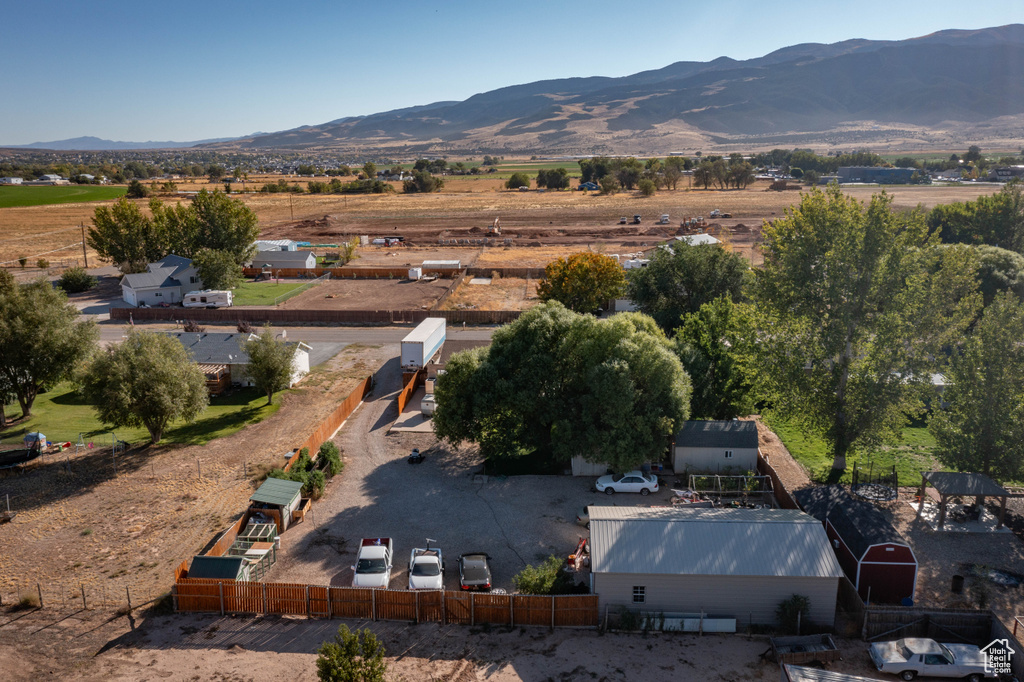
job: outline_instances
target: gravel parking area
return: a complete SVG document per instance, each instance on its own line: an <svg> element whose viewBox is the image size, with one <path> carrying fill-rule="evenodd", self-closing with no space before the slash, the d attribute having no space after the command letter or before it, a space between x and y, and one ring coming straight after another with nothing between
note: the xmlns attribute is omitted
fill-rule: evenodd
<svg viewBox="0 0 1024 682"><path fill-rule="evenodd" d="M385 435L397 416L395 397L400 388L400 369L396 357L377 372L377 387L334 440L343 449L346 465L343 474L329 483L324 497L314 504L312 518L284 533L277 565L271 570L269 581L350 586L355 555L361 537L393 537L396 552L391 588L407 587L407 562L412 547L422 547L429 536L442 549L447 566L445 588L458 589L457 559L460 553L482 551L491 555L494 586L512 591L512 576L527 565L552 555L569 555L586 529L575 524L575 515L585 504L651 505L666 504L672 492L665 486L658 494L605 496L592 491L594 477L520 476L502 479L478 476L481 461L474 446L453 450L438 442L433 434L413 433ZM412 466L405 459L414 446L426 453L426 462Z"/></svg>

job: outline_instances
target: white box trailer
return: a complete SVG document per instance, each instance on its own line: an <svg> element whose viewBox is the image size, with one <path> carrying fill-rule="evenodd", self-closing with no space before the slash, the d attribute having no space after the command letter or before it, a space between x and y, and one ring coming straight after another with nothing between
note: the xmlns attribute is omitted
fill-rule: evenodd
<svg viewBox="0 0 1024 682"><path fill-rule="evenodd" d="M408 370L422 369L440 349L446 337L446 322L444 318L427 318L422 322L408 335L401 341L401 368Z"/></svg>
<svg viewBox="0 0 1024 682"><path fill-rule="evenodd" d="M209 308L230 307L233 303L233 295L231 291L227 290L204 290L190 292L185 295L182 303L184 307L200 307Z"/></svg>

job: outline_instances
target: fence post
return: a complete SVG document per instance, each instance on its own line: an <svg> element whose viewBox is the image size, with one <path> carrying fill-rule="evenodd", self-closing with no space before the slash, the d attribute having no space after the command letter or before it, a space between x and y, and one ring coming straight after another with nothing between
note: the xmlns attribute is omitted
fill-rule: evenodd
<svg viewBox="0 0 1024 682"><path fill-rule="evenodd" d="M514 595L509 595L509 600L510 622L510 627L514 625Z"/></svg>
<svg viewBox="0 0 1024 682"><path fill-rule="evenodd" d="M376 590L371 588L371 618L373 621L377 621L376 598Z"/></svg>
<svg viewBox="0 0 1024 682"><path fill-rule="evenodd" d="M264 616L268 613L269 608L268 604L267 587L267 583L262 583L263 608Z"/></svg>
<svg viewBox="0 0 1024 682"><path fill-rule="evenodd" d="M43 608L44 604L41 590L41 586L37 581L37 591L39 598L39 609Z"/></svg>
<svg viewBox="0 0 1024 682"><path fill-rule="evenodd" d="M551 601L551 629L553 630L555 627L555 598L556 597L553 596L549 597Z"/></svg>
<svg viewBox="0 0 1024 682"><path fill-rule="evenodd" d="M419 592L418 590L414 592L415 598L415 622L418 624L420 621L420 605Z"/></svg>
<svg viewBox="0 0 1024 682"><path fill-rule="evenodd" d="M124 587L126 588L126 592L128 607L128 613L130 614L132 610L132 606L130 594L130 590L128 584Z"/></svg>
<svg viewBox="0 0 1024 682"><path fill-rule="evenodd" d="M441 624L447 624L446 605L446 601L445 599L446 595L446 591L442 591L441 596ZM1016 628L1016 622L1015 625Z"/></svg>
<svg viewBox="0 0 1024 682"><path fill-rule="evenodd" d="M307 618L310 618L312 616L311 611L311 604L310 597L309 586L308 583L305 587L306 602L307 614Z"/></svg>
<svg viewBox="0 0 1024 682"><path fill-rule="evenodd" d="M470 592L470 604L471 626L475 624L475 592Z"/></svg>
<svg viewBox="0 0 1024 682"><path fill-rule="evenodd" d="M218 582L219 591L220 607L220 613L222 616L225 615L224 601L223 586L223 582Z"/></svg>
<svg viewBox="0 0 1024 682"><path fill-rule="evenodd" d="M172 607L174 612L177 613L179 610L178 597L178 593L177 591L178 585L174 584L171 591L172 601ZM84 593L83 598L84 600Z"/></svg>
<svg viewBox="0 0 1024 682"><path fill-rule="evenodd" d="M83 610L87 610L87 605L85 592L84 588L84 584L80 584L82 600L83 602Z"/></svg>

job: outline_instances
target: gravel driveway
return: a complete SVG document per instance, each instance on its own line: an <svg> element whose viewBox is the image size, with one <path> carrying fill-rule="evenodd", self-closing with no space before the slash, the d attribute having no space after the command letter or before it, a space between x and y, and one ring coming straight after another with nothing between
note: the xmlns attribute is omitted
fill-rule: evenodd
<svg viewBox="0 0 1024 682"><path fill-rule="evenodd" d="M422 547L429 536L442 550L447 565L445 588L458 589L457 559L460 553L482 551L491 555L494 586L512 591L512 576L525 566L553 554L566 557L586 530L575 524L576 513L586 504L650 505L666 503L671 494L666 485L659 494L608 496L591 491L595 478L562 476L519 476L503 479L478 476L481 462L473 446L453 451L430 434L411 433L386 435L397 414L395 399L401 387L401 370L396 356L376 373L376 389L334 439L343 450L346 464L343 474L329 483L323 498L314 504L312 519L291 529L282 536L282 549L269 581L350 586L355 555L361 537L393 537L396 555L390 587L404 589L407 585L407 562L412 547ZM426 462L411 466L405 459L414 446L426 453Z"/></svg>

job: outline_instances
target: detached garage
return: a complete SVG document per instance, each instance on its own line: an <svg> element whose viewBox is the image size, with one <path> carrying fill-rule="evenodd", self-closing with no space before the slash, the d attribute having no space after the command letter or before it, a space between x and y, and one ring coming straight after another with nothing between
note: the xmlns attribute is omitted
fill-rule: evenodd
<svg viewBox="0 0 1024 682"><path fill-rule="evenodd" d="M775 624L778 604L796 594L810 598L809 621L826 628L834 625L837 593L842 572L819 521L797 510L759 509L701 509L590 506L591 539L592 591L599 596L600 609L621 607L678 618L683 614L710 614L717 619L735 619L737 628L752 624Z"/></svg>
<svg viewBox="0 0 1024 682"><path fill-rule="evenodd" d="M675 473L719 473L757 471L758 435L756 422L748 420L706 421L691 420L685 423L674 439L672 463Z"/></svg>
<svg viewBox="0 0 1024 682"><path fill-rule="evenodd" d="M794 495L802 508L824 524L825 530L841 566L863 600L872 603L890 603L899 604L914 598L918 565L915 555L906 540L900 535L881 511L868 502L854 498L842 486L830 485L796 491Z"/></svg>

